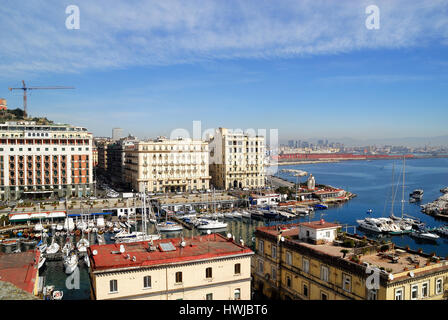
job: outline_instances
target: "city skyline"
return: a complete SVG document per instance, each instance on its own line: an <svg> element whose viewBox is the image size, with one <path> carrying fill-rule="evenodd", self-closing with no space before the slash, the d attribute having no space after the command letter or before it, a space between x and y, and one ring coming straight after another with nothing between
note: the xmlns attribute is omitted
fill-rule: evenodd
<svg viewBox="0 0 448 320"><path fill-rule="evenodd" d="M86 126L96 136L108 136L114 126L141 138L168 135L175 128L184 128L191 131L193 121L200 120L204 128L278 129L280 141L331 137L335 140L347 137L360 140L416 137L425 138L448 136L446 125L448 19L443 13L447 8L448 1L423 1L418 3L377 1L381 19L380 30L370 30L365 27L367 1L360 1L355 5L342 2L337 4L283 1L275 5L268 2L210 2L205 6L195 1L186 6L181 2L145 2L138 9L123 1L116 1L112 10L103 2L79 2L80 30L67 30L65 24L68 1L43 3L32 1L18 12L12 1L6 1L0 14L0 28L10 31L2 36L7 43L0 54L0 97L8 99L8 108L22 107L21 92L9 92L8 87L18 86L23 78L30 86L53 85L75 86L76 90L36 92L29 95L28 106L30 115L47 117L57 122Z"/></svg>

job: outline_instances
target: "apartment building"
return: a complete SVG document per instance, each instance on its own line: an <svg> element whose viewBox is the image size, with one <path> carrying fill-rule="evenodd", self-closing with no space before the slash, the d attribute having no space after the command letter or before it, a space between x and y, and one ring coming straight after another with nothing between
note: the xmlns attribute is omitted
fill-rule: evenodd
<svg viewBox="0 0 448 320"><path fill-rule="evenodd" d="M37 124L31 121L22 121L20 122L7 122L0 125L0 193L1 199L6 200L18 199L22 197L32 198L37 197L47 197L53 195L61 197L76 197L89 195L93 184L92 158L92 134L88 132L86 128L62 124Z"/></svg>
<svg viewBox="0 0 448 320"><path fill-rule="evenodd" d="M157 138L157 139L146 141L139 141L131 145L125 146L125 178L133 190L139 192L147 191L150 192L183 192L197 190L205 190L209 188L209 182L211 178L209 173L208 147L207 143L199 140L183 139L178 139L172 140L164 138Z"/></svg>
<svg viewBox="0 0 448 320"><path fill-rule="evenodd" d="M116 186L124 187L128 187L129 184L126 182L125 175L125 170L126 154L125 149L128 147L132 147L139 140L132 136L127 136L129 137L119 139L115 142L111 143L107 145L106 156L106 173L112 184Z"/></svg>
<svg viewBox="0 0 448 320"><path fill-rule="evenodd" d="M90 263L91 298L97 300L119 299L140 300L249 300L251 296L251 285L250 262L253 251L241 244L217 234L210 234L186 239L180 238L163 239L152 242L142 242L123 244L93 245L89 247L88 252Z"/></svg>
<svg viewBox="0 0 448 320"><path fill-rule="evenodd" d="M264 137L258 136L251 136L250 134L239 132L234 132L225 128L220 128L215 131L215 135L208 140L210 153L210 173L212 177L211 181L214 187L221 189L242 188L254 189L265 187L265 142Z"/></svg>
<svg viewBox="0 0 448 320"><path fill-rule="evenodd" d="M397 248L392 242L384 243L339 232L339 225L320 220L306 223L258 228L255 233L256 239L256 253L252 262L252 272L254 279L254 288L270 298L281 299L320 300L432 300L447 299L448 262L443 258L404 248Z"/></svg>

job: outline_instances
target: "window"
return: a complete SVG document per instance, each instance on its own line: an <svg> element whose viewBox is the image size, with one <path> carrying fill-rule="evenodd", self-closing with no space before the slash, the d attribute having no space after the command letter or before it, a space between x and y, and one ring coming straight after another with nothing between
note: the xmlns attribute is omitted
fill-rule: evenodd
<svg viewBox="0 0 448 320"><path fill-rule="evenodd" d="M144 288L151 288L151 276L145 276L144 279Z"/></svg>
<svg viewBox="0 0 448 320"><path fill-rule="evenodd" d="M277 272L276 267L273 266L271 269L272 279L273 281L277 280Z"/></svg>
<svg viewBox="0 0 448 320"><path fill-rule="evenodd" d="M343 290L348 291L346 292L351 292L351 276L347 275L348 274L344 274L342 275L343 281Z"/></svg>
<svg viewBox="0 0 448 320"><path fill-rule="evenodd" d="M236 300L240 300L241 298L241 292L239 288L238 288L234 290L234 299Z"/></svg>
<svg viewBox="0 0 448 320"><path fill-rule="evenodd" d="M277 247L273 245L272 244L271 251L272 258L276 259L277 257Z"/></svg>
<svg viewBox="0 0 448 320"><path fill-rule="evenodd" d="M376 289L372 289L368 291L368 294L367 299L370 300L377 300L377 291Z"/></svg>
<svg viewBox="0 0 448 320"><path fill-rule="evenodd" d="M259 254L264 254L264 242L263 240L259 240L259 249L258 247L259 251Z"/></svg>
<svg viewBox="0 0 448 320"><path fill-rule="evenodd" d="M182 272L176 272L175 276L176 278L176 283L182 283Z"/></svg>
<svg viewBox="0 0 448 320"><path fill-rule="evenodd" d="M302 268L304 272L309 273L309 260L305 258L303 258L302 263Z"/></svg>
<svg viewBox="0 0 448 320"><path fill-rule="evenodd" d="M422 284L422 295L421 293L422 298L424 298L428 297L429 289L429 284L430 283L426 282Z"/></svg>
<svg viewBox="0 0 448 320"><path fill-rule="evenodd" d="M291 265L292 265L292 253L288 251L286 253L286 264Z"/></svg>
<svg viewBox="0 0 448 320"><path fill-rule="evenodd" d="M113 293L118 292L117 281L118 280L110 280L110 293Z"/></svg>
<svg viewBox="0 0 448 320"><path fill-rule="evenodd" d="M398 288L400 289L395 289L395 300L403 300L403 288Z"/></svg>
<svg viewBox="0 0 448 320"><path fill-rule="evenodd" d="M321 269L321 280L328 282L329 280L329 268L327 266L323 266L322 264Z"/></svg>
<svg viewBox="0 0 448 320"><path fill-rule="evenodd" d="M291 278L288 274L286 277L286 284L288 288L292 288L291 287L292 281L291 283Z"/></svg>
<svg viewBox="0 0 448 320"><path fill-rule="evenodd" d="M210 267L206 268L206 278L212 278L212 269L213 268Z"/></svg>
<svg viewBox="0 0 448 320"><path fill-rule="evenodd" d="M258 260L258 273L263 274L264 272L264 265L262 260L260 260L262 259Z"/></svg>
<svg viewBox="0 0 448 320"><path fill-rule="evenodd" d="M237 274L241 274L241 265L242 264L238 263L234 265L234 273Z"/></svg>
<svg viewBox="0 0 448 320"><path fill-rule="evenodd" d="M443 285L442 278L438 279L436 281L436 294L441 294L443 290Z"/></svg>
<svg viewBox="0 0 448 320"><path fill-rule="evenodd" d="M328 295L326 293L322 292L321 293L321 300L328 300Z"/></svg>
<svg viewBox="0 0 448 320"><path fill-rule="evenodd" d="M207 294L206 295L206 300L213 300L213 294L211 293Z"/></svg>
<svg viewBox="0 0 448 320"><path fill-rule="evenodd" d="M411 299L413 300L418 299L418 285L413 285L411 288Z"/></svg>
<svg viewBox="0 0 448 320"><path fill-rule="evenodd" d="M303 284L303 295L307 297L308 297L308 286L305 284Z"/></svg>

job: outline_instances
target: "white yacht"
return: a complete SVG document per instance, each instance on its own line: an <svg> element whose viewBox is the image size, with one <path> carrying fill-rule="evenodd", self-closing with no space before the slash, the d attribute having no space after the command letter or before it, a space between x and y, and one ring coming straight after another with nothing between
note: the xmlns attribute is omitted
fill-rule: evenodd
<svg viewBox="0 0 448 320"><path fill-rule="evenodd" d="M413 231L410 235L416 238L422 239L425 240L430 240L435 241L440 238L437 234L432 233L424 231Z"/></svg>
<svg viewBox="0 0 448 320"><path fill-rule="evenodd" d="M80 221L76 223L76 227L78 230L85 231L87 229L88 225L87 223L81 220L82 221Z"/></svg>
<svg viewBox="0 0 448 320"><path fill-rule="evenodd" d="M66 274L70 274L74 272L78 265L78 259L77 255L73 252L72 252L64 258L64 264L65 272Z"/></svg>
<svg viewBox="0 0 448 320"><path fill-rule="evenodd" d="M242 218L242 214L236 211L235 211L231 214L233 214L234 218Z"/></svg>
<svg viewBox="0 0 448 320"><path fill-rule="evenodd" d="M41 254L39 258L38 266L38 270L39 269L44 265L46 261L46 256L45 258L43 254Z"/></svg>
<svg viewBox="0 0 448 320"><path fill-rule="evenodd" d="M183 228L180 224L168 221L157 224L157 226L158 230L164 232L176 231L180 231L184 229Z"/></svg>
<svg viewBox="0 0 448 320"><path fill-rule="evenodd" d="M202 219L200 220L200 224L196 226L197 229L201 230L218 229L225 228L229 225L227 223L216 220L212 220Z"/></svg>
<svg viewBox="0 0 448 320"><path fill-rule="evenodd" d="M241 212L242 218L246 218L250 219L251 217L251 213L246 211L243 211Z"/></svg>
<svg viewBox="0 0 448 320"><path fill-rule="evenodd" d="M356 220L359 225L359 227L364 229L370 231L378 233L382 233L384 232L382 223L376 219L374 218L366 218L362 220Z"/></svg>
<svg viewBox="0 0 448 320"><path fill-rule="evenodd" d="M103 217L98 217L96 221L97 228L104 228L106 226L105 221Z"/></svg>
<svg viewBox="0 0 448 320"><path fill-rule="evenodd" d="M46 253L49 254L54 254L58 252L60 248L59 244L54 241L54 237L53 236L51 244L47 247Z"/></svg>
<svg viewBox="0 0 448 320"><path fill-rule="evenodd" d="M225 212L227 213L223 213L225 219L226 218L231 219L235 218L234 213L230 212Z"/></svg>
<svg viewBox="0 0 448 320"><path fill-rule="evenodd" d="M77 245L76 245L79 252L86 252L87 250L87 246L88 248L90 244L88 240L84 238L83 238L78 241Z"/></svg>
<svg viewBox="0 0 448 320"><path fill-rule="evenodd" d="M62 249L62 251L64 254L64 255L68 256L70 252L74 249L74 247L71 241L69 240L71 239L67 239L66 243L65 244Z"/></svg>
<svg viewBox="0 0 448 320"><path fill-rule="evenodd" d="M72 231L74 230L75 225L73 219L74 218L67 218L65 221L64 225L64 229L71 232Z"/></svg>

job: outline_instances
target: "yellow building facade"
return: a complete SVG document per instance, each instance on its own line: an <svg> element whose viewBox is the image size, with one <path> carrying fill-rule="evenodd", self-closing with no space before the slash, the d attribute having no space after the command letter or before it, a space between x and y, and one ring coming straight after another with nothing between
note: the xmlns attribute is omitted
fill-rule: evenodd
<svg viewBox="0 0 448 320"><path fill-rule="evenodd" d="M254 278L254 289L258 290L268 297L278 299L323 300L435 300L447 298L448 264L445 260L409 250L397 248L388 243L390 249L384 252L377 252L383 245L354 237L357 242L368 243L365 247L353 248L348 249L334 243L314 242L309 239L299 239L298 234L301 225L293 226L280 232L270 227L256 229L256 253L252 262L252 271ZM395 262L390 261L389 255L395 258ZM345 257L341 250L347 250ZM416 259L411 263L409 258Z"/></svg>

